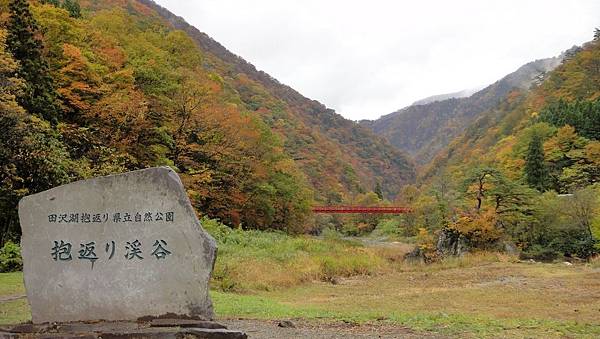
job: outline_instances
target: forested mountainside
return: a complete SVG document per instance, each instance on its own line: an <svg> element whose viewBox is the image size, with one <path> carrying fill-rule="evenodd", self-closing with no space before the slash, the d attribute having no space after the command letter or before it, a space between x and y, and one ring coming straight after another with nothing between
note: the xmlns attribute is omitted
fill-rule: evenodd
<svg viewBox="0 0 600 339"><path fill-rule="evenodd" d="M176 29L186 32L199 46L205 53L216 57L226 64L225 75L234 78L242 73L258 84L257 88L236 82L232 83L251 109L261 113L272 128L279 127L283 135L288 136L285 145L286 151L294 157L301 168L308 173L313 173L309 177L320 195L320 199L333 199L333 202L342 202L337 196L341 193L343 199L349 197L347 193L372 189L377 186L381 186L386 196L393 197L398 193L399 188L413 180L414 174L412 160L403 152L390 145L386 140L375 135L371 130L343 117L315 100L308 99L289 86L282 84L265 72L257 70L253 65L229 51L218 42L177 16L150 0L138 0L153 9ZM273 111L269 106L269 95L284 102L288 113L292 115L288 120L299 120L296 124L274 125ZM341 191L337 187L340 178L345 185ZM324 145L325 140L331 145Z"/></svg>
<svg viewBox="0 0 600 339"><path fill-rule="evenodd" d="M528 90L512 86L497 91L508 91L504 98L490 109L479 113L463 132L438 154L431 163L425 166L416 186L407 186L400 196L400 202L413 206L414 214L400 217L396 222L403 235L420 237L420 250L416 254L432 259L441 253L455 255L474 248L519 251L522 257L538 260L550 260L573 257L588 258L600 252L600 132L600 29L595 29L594 40L565 54L561 64Z"/></svg>
<svg viewBox="0 0 600 339"><path fill-rule="evenodd" d="M481 115L458 137L434 159L423 176L426 181L441 173L455 172L464 166L472 166L476 163L493 164L500 167L514 178L524 177L527 153L533 139L538 138L543 152L542 160L546 168L539 174L540 190L553 190L560 193L571 193L575 190L599 182L600 175L600 31L596 30L596 39L580 48L573 49L556 69L548 74L543 82L534 86L530 91L515 89L497 106Z"/></svg>
<svg viewBox="0 0 600 339"><path fill-rule="evenodd" d="M376 134L386 138L396 147L413 155L418 163L422 165L428 163L439 151L445 147L482 113L495 107L514 88L527 89L531 84L543 79L544 74L558 65L562 57L543 59L528 63L509 75L469 97L463 98L455 98L427 103L422 105L413 105L382 117L374 121L363 121L362 125L370 127Z"/></svg>
<svg viewBox="0 0 600 339"><path fill-rule="evenodd" d="M341 117L317 102L305 98L229 52L216 42L148 1L123 0L103 1L50 0L44 1L0 0L0 99L3 110L0 121L4 133L0 136L0 216L3 236L18 233L16 203L23 196L78 179L160 165L171 166L178 171L198 212L234 226L304 231L313 201L337 203L354 200L380 186L390 197L405 183L414 182L414 166L406 156L362 127Z"/></svg>

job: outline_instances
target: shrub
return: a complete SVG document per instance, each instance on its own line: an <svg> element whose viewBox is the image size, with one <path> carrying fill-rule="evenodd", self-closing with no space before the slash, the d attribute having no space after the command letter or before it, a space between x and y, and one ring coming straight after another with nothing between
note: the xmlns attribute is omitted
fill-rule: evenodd
<svg viewBox="0 0 600 339"><path fill-rule="evenodd" d="M538 261L547 262L551 262L555 260L561 256L560 252L552 248L542 246L538 244L535 244L524 251L520 254L520 258L525 260L532 259Z"/></svg>
<svg viewBox="0 0 600 339"><path fill-rule="evenodd" d="M588 259L599 251L595 248L596 241L583 231L578 229L565 229L560 232L557 237L553 239L549 246L555 250L560 252L569 257L576 257L584 259Z"/></svg>
<svg viewBox="0 0 600 339"><path fill-rule="evenodd" d="M380 221L374 231L374 233L392 237L396 237L402 235L402 231L400 227L400 222L396 219L384 219Z"/></svg>
<svg viewBox="0 0 600 339"><path fill-rule="evenodd" d="M495 246L498 240L501 238L502 234L501 230L496 226L498 222L498 216L494 210L488 210L481 213L463 213L463 215L457 219L457 221L451 224L449 228L464 236L472 247L483 249L489 248Z"/></svg>
<svg viewBox="0 0 600 339"><path fill-rule="evenodd" d="M21 250L19 245L12 242L8 240L0 250L0 272L12 272L22 270L23 264L21 254Z"/></svg>

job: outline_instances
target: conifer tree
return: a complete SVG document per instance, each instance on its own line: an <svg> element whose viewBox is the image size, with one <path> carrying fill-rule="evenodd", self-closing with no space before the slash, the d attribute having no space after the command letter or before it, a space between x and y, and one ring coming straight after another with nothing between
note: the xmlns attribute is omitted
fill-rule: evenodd
<svg viewBox="0 0 600 339"><path fill-rule="evenodd" d="M374 191L377 196L380 200L383 200L384 196L383 195L383 191L381 183L378 181L376 184L375 191Z"/></svg>
<svg viewBox="0 0 600 339"><path fill-rule="evenodd" d="M60 5L59 0L43 0L42 3L49 4L54 5L52 6L59 7Z"/></svg>
<svg viewBox="0 0 600 339"><path fill-rule="evenodd" d="M64 0L62 7L69 12L70 17L77 18L81 18L81 10L79 2L76 0Z"/></svg>
<svg viewBox="0 0 600 339"><path fill-rule="evenodd" d="M9 7L10 13L10 19L8 25L7 47L13 56L21 64L16 74L26 82L24 94L18 98L19 104L32 114L36 114L54 123L57 122L59 114L59 108L57 104L57 96L53 84L53 80L49 73L48 65L42 53L43 49L42 41L37 37L38 31L37 24L30 10L28 1L24 0L11 0Z"/></svg>
<svg viewBox="0 0 600 339"><path fill-rule="evenodd" d="M529 144L526 158L525 169L525 179L529 186L536 189L541 192L545 191L547 176L547 172L544 157L543 145L542 144L542 139L539 135L535 134Z"/></svg>

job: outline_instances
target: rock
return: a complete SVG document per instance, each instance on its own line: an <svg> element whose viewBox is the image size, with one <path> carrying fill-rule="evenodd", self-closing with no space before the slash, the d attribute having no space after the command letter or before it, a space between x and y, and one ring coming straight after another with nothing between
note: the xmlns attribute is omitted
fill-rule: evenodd
<svg viewBox="0 0 600 339"><path fill-rule="evenodd" d="M216 241L203 230L177 174L169 168L161 167L75 182L23 198L18 205L22 231L22 254L24 262L24 277L33 323L105 320L135 320L144 316L158 317L170 314L189 319L211 319L213 315L212 304L208 294L208 285L216 254Z"/></svg>
<svg viewBox="0 0 600 339"><path fill-rule="evenodd" d="M285 328L295 328L295 327L294 323L288 320L283 320L278 323L278 327Z"/></svg>
<svg viewBox="0 0 600 339"><path fill-rule="evenodd" d="M415 246L415 248L404 256L404 260L411 262L415 262L424 263L429 262L429 260L427 256L420 246Z"/></svg>
<svg viewBox="0 0 600 339"><path fill-rule="evenodd" d="M436 246L437 251L440 255L445 256L451 255L452 256L460 256L470 251L468 241L464 236L457 232L452 230L446 229L442 229L439 233L438 240Z"/></svg>
<svg viewBox="0 0 600 339"><path fill-rule="evenodd" d="M514 242L509 241L506 241L502 242L502 247L505 253L512 255L518 255L520 252L518 248Z"/></svg>

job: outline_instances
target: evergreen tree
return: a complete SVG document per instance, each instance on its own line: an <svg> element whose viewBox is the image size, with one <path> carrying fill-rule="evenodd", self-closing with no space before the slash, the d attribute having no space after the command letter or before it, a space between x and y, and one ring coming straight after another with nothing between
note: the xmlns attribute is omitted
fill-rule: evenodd
<svg viewBox="0 0 600 339"><path fill-rule="evenodd" d="M43 0L42 3L46 4L50 4L56 7L59 7L60 5L59 0Z"/></svg>
<svg viewBox="0 0 600 339"><path fill-rule="evenodd" d="M64 0L62 7L69 12L70 17L77 18L81 18L81 10L79 2L76 0Z"/></svg>
<svg viewBox="0 0 600 339"><path fill-rule="evenodd" d="M545 191L546 186L547 174L544 157L544 154L541 136L535 134L529 144L528 151L526 158L525 169L525 179L529 186L538 190L539 191Z"/></svg>
<svg viewBox="0 0 600 339"><path fill-rule="evenodd" d="M31 113L40 115L44 118L55 123L59 115L59 109L57 103L57 96L53 84L53 80L49 73L48 65L42 54L43 48L42 41L35 35L38 31L37 24L30 10L28 1L24 0L11 0L9 7L11 16L8 25L7 47L13 56L21 64L16 74L26 82L24 94L18 98L19 104Z"/></svg>
<svg viewBox="0 0 600 339"><path fill-rule="evenodd" d="M383 200L384 196L383 195L383 191L381 183L378 181L376 184L375 190L374 192L380 200Z"/></svg>

